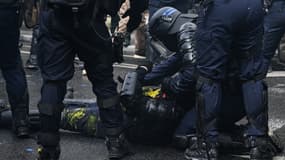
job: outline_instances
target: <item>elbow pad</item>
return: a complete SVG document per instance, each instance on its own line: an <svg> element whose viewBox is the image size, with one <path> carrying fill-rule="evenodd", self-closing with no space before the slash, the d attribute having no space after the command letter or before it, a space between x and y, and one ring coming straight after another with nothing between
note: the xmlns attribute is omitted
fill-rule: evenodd
<svg viewBox="0 0 285 160"><path fill-rule="evenodd" d="M184 54L184 60L189 61L193 63L195 63L196 59L196 52L195 48L194 35L197 27L196 24L189 22L187 22L181 26L179 31L177 35L178 43L179 52L183 54Z"/></svg>

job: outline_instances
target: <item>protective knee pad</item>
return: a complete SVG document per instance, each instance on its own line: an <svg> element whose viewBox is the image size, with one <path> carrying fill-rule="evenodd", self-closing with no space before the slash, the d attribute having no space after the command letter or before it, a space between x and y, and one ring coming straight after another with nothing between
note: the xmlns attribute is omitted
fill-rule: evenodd
<svg viewBox="0 0 285 160"><path fill-rule="evenodd" d="M54 133L58 132L58 131L60 127L61 113L64 107L63 104L56 105L40 104L39 103L38 108L40 113L41 129L42 132L49 132Z"/></svg>
<svg viewBox="0 0 285 160"><path fill-rule="evenodd" d="M39 132L37 139L37 143L40 145L44 146L45 147L53 147L58 145L60 140L60 137L59 132Z"/></svg>
<svg viewBox="0 0 285 160"><path fill-rule="evenodd" d="M263 81L260 80L252 82L253 81L247 82L249 83L255 83L252 85L257 85L254 87L258 88L262 88L260 91L259 96L261 97L256 97L252 99L256 101L253 101L250 99L246 100L245 102L247 110L247 115L249 122L250 126L248 130L248 135L256 136L260 136L267 135L268 131L268 89L267 84ZM252 108L252 107L256 107L257 108Z"/></svg>
<svg viewBox="0 0 285 160"><path fill-rule="evenodd" d="M102 99L104 98L98 98L98 105L100 109L110 109L115 106L119 104L120 100L120 97L118 95L108 98Z"/></svg>
<svg viewBox="0 0 285 160"><path fill-rule="evenodd" d="M45 80L43 83L43 85L41 91L41 97L40 104L53 104L58 105L56 104L61 104L64 99L64 97L66 93L66 81L49 81Z"/></svg>
<svg viewBox="0 0 285 160"><path fill-rule="evenodd" d="M122 109L119 102L120 102L119 96L117 95L112 97L104 99L100 98L97 100L100 111L100 117L102 121L105 128L117 128L122 126L123 124L123 114Z"/></svg>

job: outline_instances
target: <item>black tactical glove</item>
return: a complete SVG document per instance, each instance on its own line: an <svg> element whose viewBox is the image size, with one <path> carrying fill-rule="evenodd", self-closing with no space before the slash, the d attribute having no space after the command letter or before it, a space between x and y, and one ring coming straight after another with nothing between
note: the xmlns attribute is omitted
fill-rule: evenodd
<svg viewBox="0 0 285 160"><path fill-rule="evenodd" d="M169 97L174 98L175 96L175 94L172 90L170 86L172 85L170 84L172 79L171 77L167 77L165 78L164 78L161 84L161 92L166 94L168 98Z"/></svg>
<svg viewBox="0 0 285 160"><path fill-rule="evenodd" d="M114 60L112 61L116 62L121 63L124 61L123 54L123 43L125 39L126 35L125 35L122 33L115 33L113 37L113 50Z"/></svg>
<svg viewBox="0 0 285 160"><path fill-rule="evenodd" d="M126 13L122 16L124 18L128 16L129 16L129 21L127 25L127 31L130 33L134 30L140 25L142 17L141 13L145 10L147 9L148 5L148 0L131 0L130 3L130 9L128 9Z"/></svg>
<svg viewBox="0 0 285 160"><path fill-rule="evenodd" d="M138 81L142 83L143 83L144 78L147 73L149 72L150 68L147 66L138 66L136 69L137 77Z"/></svg>

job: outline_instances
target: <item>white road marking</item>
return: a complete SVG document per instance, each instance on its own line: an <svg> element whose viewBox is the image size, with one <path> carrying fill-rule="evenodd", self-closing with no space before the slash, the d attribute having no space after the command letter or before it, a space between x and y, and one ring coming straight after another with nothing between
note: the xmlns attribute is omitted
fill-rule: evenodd
<svg viewBox="0 0 285 160"><path fill-rule="evenodd" d="M122 63L120 64L115 64L112 66L119 68L133 69L135 69L139 66L138 65L126 63Z"/></svg>
<svg viewBox="0 0 285 160"><path fill-rule="evenodd" d="M274 71L272 72L267 74L267 77L271 77L269 78L274 77L285 77L285 71Z"/></svg>
<svg viewBox="0 0 285 160"><path fill-rule="evenodd" d="M146 59L146 57L135 55L123 55L124 57L138 59Z"/></svg>
<svg viewBox="0 0 285 160"><path fill-rule="evenodd" d="M270 131L274 131L284 126L285 124L285 120L283 119L277 119L270 117L269 120L269 125L268 123L270 130Z"/></svg>

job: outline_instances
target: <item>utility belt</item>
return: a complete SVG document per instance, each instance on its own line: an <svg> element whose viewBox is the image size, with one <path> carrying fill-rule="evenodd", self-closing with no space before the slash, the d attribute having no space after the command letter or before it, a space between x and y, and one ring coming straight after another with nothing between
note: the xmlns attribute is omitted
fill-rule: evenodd
<svg viewBox="0 0 285 160"><path fill-rule="evenodd" d="M66 11L70 12L73 16L74 23L73 21L73 23L75 28L78 28L79 26L79 18L80 20L79 12L87 9L87 7L89 7L91 2L93 2L90 0L46 0L46 1L43 7L43 10L47 10L49 8L55 9L56 10L65 12Z"/></svg>
<svg viewBox="0 0 285 160"><path fill-rule="evenodd" d="M54 5L66 7L77 8L85 7L89 4L89 0L48 0L48 4L50 5Z"/></svg>

